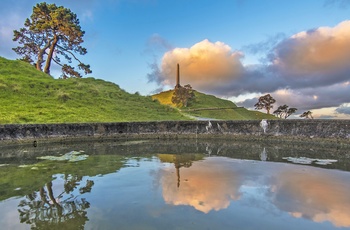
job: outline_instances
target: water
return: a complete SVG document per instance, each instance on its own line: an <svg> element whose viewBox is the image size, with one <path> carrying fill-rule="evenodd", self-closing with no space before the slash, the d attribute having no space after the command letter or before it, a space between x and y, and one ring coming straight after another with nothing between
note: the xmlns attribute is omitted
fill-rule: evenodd
<svg viewBox="0 0 350 230"><path fill-rule="evenodd" d="M320 146L277 145L265 143L251 143L228 141L192 141L188 140L162 141L99 142L60 144L40 144L35 148L31 146L9 146L1 148L0 159L0 229L350 229L350 155L347 149L327 148Z"/></svg>

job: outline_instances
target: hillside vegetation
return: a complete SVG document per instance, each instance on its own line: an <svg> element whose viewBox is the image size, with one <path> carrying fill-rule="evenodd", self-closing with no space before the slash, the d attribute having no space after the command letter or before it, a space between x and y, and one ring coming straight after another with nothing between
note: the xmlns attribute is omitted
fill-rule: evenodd
<svg viewBox="0 0 350 230"><path fill-rule="evenodd" d="M257 111L251 111L246 109L242 107L238 107L231 101L218 98L214 96L205 94L195 91L195 99L185 108L181 108L181 113L189 115L194 117L203 118L213 119L228 120L245 120L276 119L276 117L272 115L268 115L264 113ZM172 103L172 97L175 90L169 90L152 96L152 98L158 100L162 104L171 106L176 107L176 105Z"/></svg>
<svg viewBox="0 0 350 230"><path fill-rule="evenodd" d="M230 120L265 119L276 119L272 115L237 107L233 102L221 99L195 91L195 99L188 107L179 109L171 101L174 91L172 90L151 96L143 96L127 93L114 83L92 78L83 78L55 79L37 70L30 64L20 61L8 60L0 56L0 124L29 123L71 123L94 122L152 121L171 120L187 120L199 118Z"/></svg>
<svg viewBox="0 0 350 230"><path fill-rule="evenodd" d="M92 78L68 79L55 79L37 70L29 64L21 61L8 60L4 58L0 57L0 124L21 123L62 123L85 122L105 122L138 121L173 120L181 120L190 119L180 114L178 110L168 106L162 105L151 98L125 92L116 84Z"/></svg>

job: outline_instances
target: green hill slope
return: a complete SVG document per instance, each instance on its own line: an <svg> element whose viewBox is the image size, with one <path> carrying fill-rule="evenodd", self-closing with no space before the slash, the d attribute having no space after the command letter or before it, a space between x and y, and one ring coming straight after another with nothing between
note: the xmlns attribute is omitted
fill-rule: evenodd
<svg viewBox="0 0 350 230"><path fill-rule="evenodd" d="M33 66L21 61L13 61L0 57L0 124L19 123L61 123L84 122L108 122L131 121L172 120L184 120L189 118L182 116L177 109L162 105L150 97L145 97L135 94L130 94L121 89L116 84L92 78L72 79L55 79L43 73L36 70Z"/></svg>
<svg viewBox="0 0 350 230"><path fill-rule="evenodd" d="M242 107L237 107L232 101L221 99L211 95L208 95L195 91L195 100L189 104L188 108L181 108L181 111L185 114L196 117L205 118L217 119L224 120L249 120L272 119L276 119L276 117L272 115L268 115L264 113L257 111L251 111L246 109ZM152 96L153 99L157 99L161 104L169 105L175 107L175 106L171 101L172 95L173 97L174 90L169 90Z"/></svg>

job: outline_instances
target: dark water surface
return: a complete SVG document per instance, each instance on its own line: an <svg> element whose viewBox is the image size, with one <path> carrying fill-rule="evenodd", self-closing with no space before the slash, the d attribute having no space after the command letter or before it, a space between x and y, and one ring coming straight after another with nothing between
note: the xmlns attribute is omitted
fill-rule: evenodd
<svg viewBox="0 0 350 230"><path fill-rule="evenodd" d="M147 141L95 142L60 144L42 144L38 143L37 147L29 146L2 146L0 154L0 229L6 229L350 229L350 153L348 149L289 144L254 143L217 140L179 140L171 141L149 140Z"/></svg>

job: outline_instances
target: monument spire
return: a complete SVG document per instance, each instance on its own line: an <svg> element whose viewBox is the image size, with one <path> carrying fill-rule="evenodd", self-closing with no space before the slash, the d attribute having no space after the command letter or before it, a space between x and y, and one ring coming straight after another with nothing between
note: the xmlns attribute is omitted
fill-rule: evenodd
<svg viewBox="0 0 350 230"><path fill-rule="evenodd" d="M180 68L178 63L177 65L177 69L176 82L175 89L180 88L181 87L180 82Z"/></svg>

